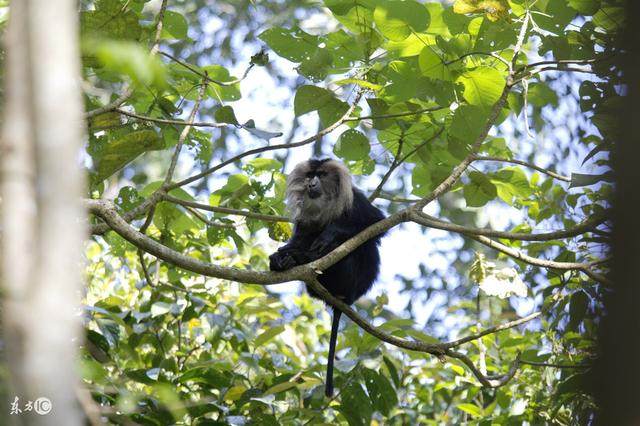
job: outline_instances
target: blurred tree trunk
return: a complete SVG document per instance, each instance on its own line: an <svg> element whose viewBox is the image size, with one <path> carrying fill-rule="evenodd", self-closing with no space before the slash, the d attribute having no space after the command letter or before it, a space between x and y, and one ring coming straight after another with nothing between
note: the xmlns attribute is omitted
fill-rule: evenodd
<svg viewBox="0 0 640 426"><path fill-rule="evenodd" d="M616 177L616 193L614 199L613 277L614 286L610 296L605 300L606 314L600 329L599 347L602 355L598 362L595 374L595 388L600 409L597 424L623 426L640 425L640 330L640 315L638 308L640 285L638 266L640 262L640 226L637 221L640 216L640 166L640 117L638 106L640 95L640 55L638 51L640 44L640 34L632 23L640 16L640 5L638 1L627 0L627 27L620 47L625 49L626 53L616 57L624 72L627 88L620 124L622 139L616 143L613 161Z"/></svg>
<svg viewBox="0 0 640 426"><path fill-rule="evenodd" d="M77 347L80 335L79 306L84 219L81 197L84 191L84 178L79 164L83 133L76 0L21 0L12 2L5 44L7 50L5 99L0 162L1 231L1 280L3 295L3 327L12 387L10 398L19 397L21 410L28 400L34 401L42 397L51 399L51 412L45 416L31 412L9 417L16 424L80 425L83 420L76 401ZM46 411L46 403L35 408Z"/></svg>

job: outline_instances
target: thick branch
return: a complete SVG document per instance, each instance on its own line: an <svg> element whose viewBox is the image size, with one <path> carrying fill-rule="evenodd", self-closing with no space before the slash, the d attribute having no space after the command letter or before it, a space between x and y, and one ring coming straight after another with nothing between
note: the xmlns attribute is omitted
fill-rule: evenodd
<svg viewBox="0 0 640 426"><path fill-rule="evenodd" d="M284 272L260 272L220 266L204 262L171 249L134 229L118 214L112 202L105 200L86 200L85 204L90 212L104 220L107 226L135 246L154 256L187 270L208 276L240 282L267 285L303 279L316 274L307 266L300 266Z"/></svg>

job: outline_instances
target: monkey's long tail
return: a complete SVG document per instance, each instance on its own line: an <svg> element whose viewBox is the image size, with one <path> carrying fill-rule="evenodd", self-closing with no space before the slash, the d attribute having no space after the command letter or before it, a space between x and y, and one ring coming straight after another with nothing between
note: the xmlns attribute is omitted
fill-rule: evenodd
<svg viewBox="0 0 640 426"><path fill-rule="evenodd" d="M336 308L333 308L333 316L329 347L326 378L325 395L328 397L332 397L333 393L333 371L335 352L336 343L339 324L340 319L342 312Z"/></svg>

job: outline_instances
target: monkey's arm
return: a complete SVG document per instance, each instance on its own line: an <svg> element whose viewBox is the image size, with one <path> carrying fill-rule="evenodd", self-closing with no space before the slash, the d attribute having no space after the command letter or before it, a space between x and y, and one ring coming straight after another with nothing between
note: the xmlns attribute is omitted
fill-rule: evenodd
<svg viewBox="0 0 640 426"><path fill-rule="evenodd" d="M317 237L310 246L311 256L314 260L323 256L330 252L346 241L371 225L383 219L383 213L369 202L362 192L356 190L354 193L353 207L347 214L327 225Z"/></svg>
<svg viewBox="0 0 640 426"><path fill-rule="evenodd" d="M325 228L312 243L309 250L309 255L312 261L324 256L361 231L361 229L349 223L331 223L325 227Z"/></svg>
<svg viewBox="0 0 640 426"><path fill-rule="evenodd" d="M313 260L309 255L309 248L313 241L313 236L304 230L297 227L295 228L293 238L285 245L281 247L269 257L270 261L270 270L277 271L283 271L291 268L295 266L307 263Z"/></svg>

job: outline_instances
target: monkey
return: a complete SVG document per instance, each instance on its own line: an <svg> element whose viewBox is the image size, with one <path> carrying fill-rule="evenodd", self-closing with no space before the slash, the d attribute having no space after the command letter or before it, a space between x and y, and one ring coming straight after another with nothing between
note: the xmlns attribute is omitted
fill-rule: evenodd
<svg viewBox="0 0 640 426"><path fill-rule="evenodd" d="M271 271L283 271L319 259L371 225L383 219L384 215L377 207L373 206L362 192L353 185L351 176L346 166L338 161L326 158L309 160L298 164L287 178L286 193L286 201L294 226L294 231L290 240L269 257ZM368 240L348 255L319 275L318 280L331 294L350 305L370 290L379 273L380 265L379 246L383 233ZM327 397L333 396L333 370L335 351L339 322L342 312L334 306L328 354L325 393ZM309 294L313 297L320 298L313 290L307 287Z"/></svg>

